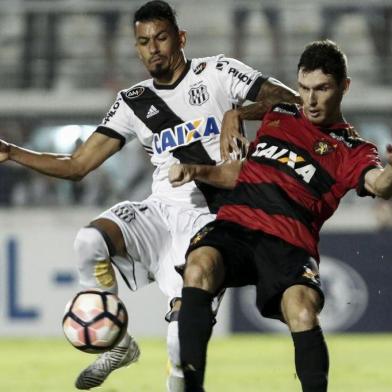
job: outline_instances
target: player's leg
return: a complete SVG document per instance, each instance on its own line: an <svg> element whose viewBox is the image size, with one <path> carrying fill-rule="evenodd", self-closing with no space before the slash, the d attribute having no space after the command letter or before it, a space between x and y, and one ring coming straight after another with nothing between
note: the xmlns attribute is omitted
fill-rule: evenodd
<svg viewBox="0 0 392 392"><path fill-rule="evenodd" d="M79 280L80 286L84 289L97 288L117 294L118 290L117 283L111 259L116 254L121 255L125 255L125 243L120 229L116 223L107 219L102 218L94 221L88 226L80 229L74 241L74 247L77 257L77 264L80 278Z"/></svg>
<svg viewBox="0 0 392 392"><path fill-rule="evenodd" d="M167 387L167 392L184 392L185 388L183 371L182 370L180 356L180 350L178 332L178 319L181 302L180 298L175 298L171 305L171 309L166 318L169 323L167 333L168 366Z"/></svg>
<svg viewBox="0 0 392 392"><path fill-rule="evenodd" d="M180 355L180 349L178 333L178 323L179 311L181 306L181 302L180 298L176 298L169 312L166 316L166 320L170 323L168 324L167 343L169 361L168 366L167 389L168 392L184 392L185 390L184 375L182 369ZM212 304L212 310L214 319L213 323L215 324L215 318L224 295L224 289L218 295L214 297Z"/></svg>
<svg viewBox="0 0 392 392"><path fill-rule="evenodd" d="M183 283L181 276L175 271L174 266L185 263L185 254L191 238L203 227L208 223L214 220L215 216L206 208L191 209L170 205L162 205L169 226L172 238L172 246L167 258L161 259L158 270L155 274L156 280L160 288L169 298L169 311L166 316L166 320L169 322L167 333L168 365L167 388L167 392L184 392L185 388L184 383L184 376L182 370L180 358L180 351L178 335L178 319ZM214 310L216 315L217 307L214 299Z"/></svg>
<svg viewBox="0 0 392 392"><path fill-rule="evenodd" d="M115 274L112 263L112 259L118 255L124 256L126 254L124 239L120 229L118 225L112 221L104 218L101 218L94 221L87 227L80 229L76 237L74 245L78 260L78 266L80 277L80 284L83 289L93 288L97 288L117 294L118 288ZM127 333L115 348L106 352L101 355L89 366L81 372L77 379L75 384L76 388L84 390L100 386L112 371L122 367L127 366L134 362L139 358L140 352L139 348L135 340Z"/></svg>
<svg viewBox="0 0 392 392"><path fill-rule="evenodd" d="M148 268L153 260L158 259L158 251L165 252L165 243L168 239L168 231L155 206L150 203L141 204L137 203L123 202L106 211L88 227L80 230L75 241L75 249L78 256L78 265L82 287L87 288L95 287L117 293L117 284L113 264L116 266L128 287L134 290L146 284L149 280ZM81 372L76 382L76 388L81 389L90 389L101 385L113 370L126 366L136 361L139 357L140 351L134 339L128 333L115 348L101 355L87 368Z"/></svg>
<svg viewBox="0 0 392 392"><path fill-rule="evenodd" d="M310 287L303 285L293 285L284 292L281 303L283 316L291 332L295 348L295 361L296 371L301 383L304 392L323 392L327 391L328 381L329 359L327 346L321 328L320 328L318 315L322 305L322 300L318 291Z"/></svg>
<svg viewBox="0 0 392 392"><path fill-rule="evenodd" d="M252 231L234 223L216 220L206 225L191 239L184 274L184 287L182 291L182 302L179 317L180 356L185 378L186 392L198 392L203 391L203 386L208 342L211 334L216 312L223 294L223 289L227 287L237 287L256 283L257 272L252 262L254 244L248 242L253 238Z"/></svg>
<svg viewBox="0 0 392 392"><path fill-rule="evenodd" d="M322 333L319 326L318 315L323 306L324 298L320 285L320 279L317 263L302 249L294 246L276 237L266 235L260 232L254 246L255 262L258 277L257 290L257 304L262 316L282 320L289 326L295 346L296 369L304 391L309 392L325 392L327 387L328 354Z"/></svg>
<svg viewBox="0 0 392 392"><path fill-rule="evenodd" d="M181 359L185 380L186 392L194 392L203 391L204 377L208 342L211 336L214 317L211 306L214 295L222 285L225 277L225 269L221 253L216 249L212 247L201 247L191 252L188 257L186 267L184 273L184 287L182 291L182 303L179 315L179 330L180 352Z"/></svg>

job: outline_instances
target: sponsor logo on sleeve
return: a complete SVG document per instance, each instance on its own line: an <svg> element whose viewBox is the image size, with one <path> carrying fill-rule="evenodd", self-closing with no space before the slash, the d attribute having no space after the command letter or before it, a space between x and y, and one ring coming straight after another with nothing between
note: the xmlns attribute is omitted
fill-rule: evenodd
<svg viewBox="0 0 392 392"><path fill-rule="evenodd" d="M352 148L361 143L365 141L364 140L360 138L355 139L348 137L342 136L344 135L339 135L334 132L330 132L329 135L336 140L337 140L345 144L347 147Z"/></svg>
<svg viewBox="0 0 392 392"><path fill-rule="evenodd" d="M199 63L193 70L196 75L197 75L201 74L206 67L207 63L205 62L201 62L203 63Z"/></svg>
<svg viewBox="0 0 392 392"><path fill-rule="evenodd" d="M222 61L217 62L216 67L217 70L222 71L224 67L225 65L226 67L229 63L229 61L224 60L220 60Z"/></svg>
<svg viewBox="0 0 392 392"><path fill-rule="evenodd" d="M280 106L276 106L273 110L273 112L281 113L282 114L292 115L294 116L298 114L293 110L290 110L282 107Z"/></svg>
<svg viewBox="0 0 392 392"><path fill-rule="evenodd" d="M242 82L248 85L250 85L253 80L252 78L236 69L236 68L231 67L228 71L228 75L233 74L234 77L238 79Z"/></svg>
<svg viewBox="0 0 392 392"><path fill-rule="evenodd" d="M120 105L120 103L122 100L121 96L120 98L118 98L107 113L104 119L103 120L103 124L106 125L110 120L116 113L116 112Z"/></svg>
<svg viewBox="0 0 392 392"><path fill-rule="evenodd" d="M144 93L145 89L145 88L141 86L137 86L137 87L132 88L128 90L125 94L129 99L133 99L138 97L140 96Z"/></svg>

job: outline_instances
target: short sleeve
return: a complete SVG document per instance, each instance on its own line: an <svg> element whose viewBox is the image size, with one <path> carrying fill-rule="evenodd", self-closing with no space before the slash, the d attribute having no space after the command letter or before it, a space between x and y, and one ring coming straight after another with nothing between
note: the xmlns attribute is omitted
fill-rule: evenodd
<svg viewBox="0 0 392 392"><path fill-rule="evenodd" d="M224 57L223 56L218 58L216 65L216 71L218 80L232 100L241 104L246 100L255 101L261 86L269 78L260 72L235 59Z"/></svg>
<svg viewBox="0 0 392 392"><path fill-rule="evenodd" d="M357 194L361 197L368 196L374 196L365 189L365 181L364 179L367 172L372 169L377 168L381 169L382 167L378 152L376 146L369 142L365 142L351 149L350 148L347 158L344 162L344 181L348 189L356 189Z"/></svg>
<svg viewBox="0 0 392 392"><path fill-rule="evenodd" d="M110 137L116 137L122 140L122 144L126 143L133 139L136 135L135 131L134 118L135 117L132 111L129 107L124 101L121 91L117 96L115 101L103 119L101 123L97 129L98 132L108 135Z"/></svg>

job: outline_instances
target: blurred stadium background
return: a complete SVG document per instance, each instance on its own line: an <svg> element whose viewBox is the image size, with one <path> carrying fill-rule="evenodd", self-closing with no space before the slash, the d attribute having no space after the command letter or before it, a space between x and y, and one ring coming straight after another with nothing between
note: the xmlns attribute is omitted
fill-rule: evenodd
<svg viewBox="0 0 392 392"><path fill-rule="evenodd" d="M147 157L135 142L130 144L80 183L72 183L46 177L10 163L0 165L0 354L0 391L71 391L73 378L81 362L90 360L65 345L60 325L64 304L78 289L72 246L77 230L106 208L123 199L140 200L149 194L152 169ZM124 0L0 0L0 138L25 147L45 151L70 152L93 131L113 102L116 92L148 77L134 50L131 17L142 1ZM344 112L363 137L375 141L383 156L385 144L392 141L392 0L295 0L198 0L171 1L177 10L180 25L188 31L187 57L200 57L223 53L237 58L295 88L296 64L304 45L315 39L330 38L336 41L348 55L352 88L344 103ZM327 299L322 322L332 341L333 391L392 391L392 377L387 369L391 365L392 297L392 202L359 199L353 192L347 196L335 216L323 230L321 245L322 261L321 268ZM284 329L278 323L261 319L255 311L252 288L228 292L223 303L215 333L218 338L211 350L210 390L283 391L299 390L298 382L293 378L292 350L287 335L269 336ZM135 392L163 390L163 374L166 301L153 285L134 294L121 287L121 292L130 312L130 326L135 335L144 338L146 362L129 376L137 379ZM110 392L128 389L133 384L124 371L121 379L101 390ZM152 366L158 369L159 382L147 384L153 378L145 376ZM42 363L38 352L41 348L52 359ZM247 124L250 137L254 134L256 124ZM229 375L237 374L238 381L228 377L227 387L223 381ZM246 333L248 337L231 337L236 333ZM288 347L280 352L279 341ZM275 355L281 355L282 363L276 361ZM56 386L56 379L65 385ZM253 332L263 332L256 338Z"/></svg>

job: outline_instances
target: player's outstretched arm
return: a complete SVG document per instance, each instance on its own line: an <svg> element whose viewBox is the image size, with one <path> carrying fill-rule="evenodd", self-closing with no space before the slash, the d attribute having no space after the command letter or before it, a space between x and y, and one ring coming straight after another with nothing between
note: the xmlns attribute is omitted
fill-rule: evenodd
<svg viewBox="0 0 392 392"><path fill-rule="evenodd" d="M224 116L222 122L221 131L220 146L221 156L223 160L228 160L232 151L236 153L240 152L239 146L248 147L248 141L241 133L241 122L244 120L261 120L267 111L274 105L282 102L289 103L294 103L301 104L302 102L298 93L274 78L270 78L262 84L257 96L256 102L248 105L227 111Z"/></svg>
<svg viewBox="0 0 392 392"><path fill-rule="evenodd" d="M0 141L0 162L10 160L37 171L50 176L78 181L101 164L109 157L119 150L120 146L120 141L116 139L108 137L99 133L93 133L86 142L79 146L75 152L71 155L44 153L33 151L19 147L15 145Z"/></svg>
<svg viewBox="0 0 392 392"><path fill-rule="evenodd" d="M375 195L384 199L388 199L392 197L392 144L387 145L387 163L383 170L377 169L373 169L366 173L365 178L365 186L367 190L371 192Z"/></svg>
<svg viewBox="0 0 392 392"><path fill-rule="evenodd" d="M219 188L228 189L234 188L237 179L243 163L243 161L229 161L217 166L193 164L175 164L170 167L169 174L169 180L173 187L178 187L184 184L195 180L209 184Z"/></svg>

